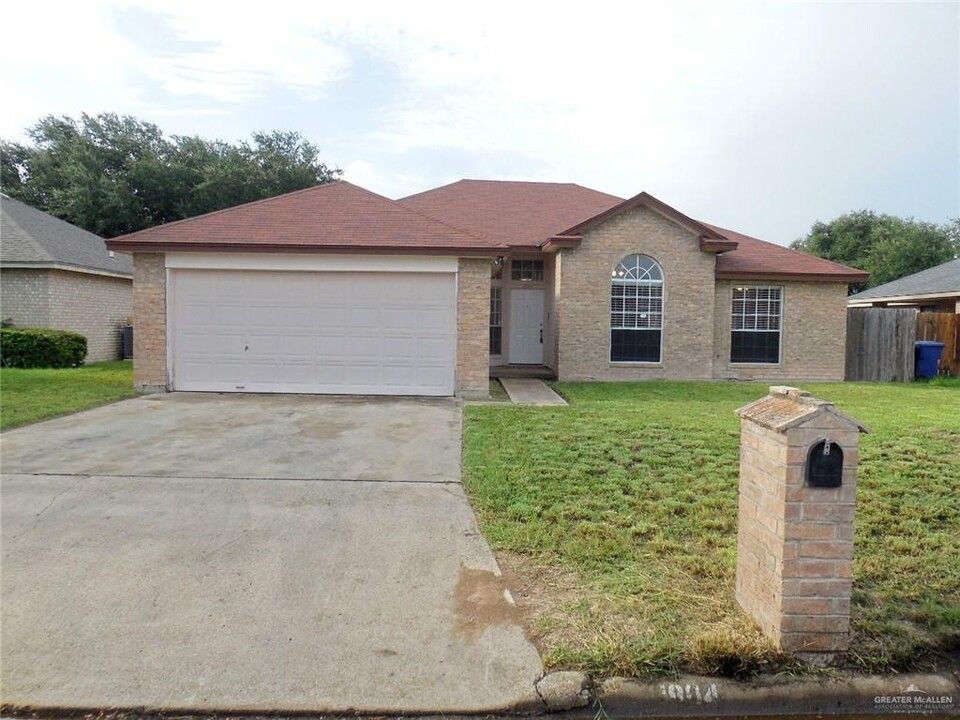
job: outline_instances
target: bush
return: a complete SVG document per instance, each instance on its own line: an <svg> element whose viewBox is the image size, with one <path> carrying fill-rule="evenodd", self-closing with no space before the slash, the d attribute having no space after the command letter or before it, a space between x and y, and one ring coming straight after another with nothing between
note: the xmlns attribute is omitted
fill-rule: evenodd
<svg viewBox="0 0 960 720"><path fill-rule="evenodd" d="M0 365L7 367L34 368L58 368L77 367L82 365L87 352L87 338L81 334L67 331L37 328L0 328Z"/></svg>

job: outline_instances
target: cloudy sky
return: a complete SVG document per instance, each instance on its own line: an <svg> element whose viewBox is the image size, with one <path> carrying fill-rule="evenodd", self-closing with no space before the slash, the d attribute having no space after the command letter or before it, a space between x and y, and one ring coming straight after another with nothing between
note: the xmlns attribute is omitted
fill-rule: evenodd
<svg viewBox="0 0 960 720"><path fill-rule="evenodd" d="M942 223L960 213L960 3L536 2L302 2L110 1L6 3L0 18L3 23L1 136L14 140L41 115L119 112L155 122L167 132L239 140L255 129L296 129L321 147L326 163L343 167L347 179L393 198L466 177L574 182L626 197L645 190L694 217L785 244L806 232L812 224L860 207Z"/></svg>

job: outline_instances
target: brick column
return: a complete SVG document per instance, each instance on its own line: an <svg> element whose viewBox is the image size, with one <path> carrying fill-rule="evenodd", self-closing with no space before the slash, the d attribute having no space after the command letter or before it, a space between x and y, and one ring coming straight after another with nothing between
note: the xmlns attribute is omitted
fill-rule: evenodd
<svg viewBox="0 0 960 720"><path fill-rule="evenodd" d="M846 650L849 642L851 575L859 434L867 429L834 409L833 405L794 388L772 387L768 396L737 411L741 418L741 460L736 599L754 619L762 631L787 652L818 655ZM807 475L812 453L826 440L839 465L838 487L822 487L812 484Z"/></svg>
<svg viewBox="0 0 960 720"><path fill-rule="evenodd" d="M164 253L133 253L134 270L133 283L134 369L134 385L137 390L145 393L168 391L166 307L166 280L165 257Z"/></svg>
<svg viewBox="0 0 960 720"><path fill-rule="evenodd" d="M489 398L489 339L491 258L460 258L457 285L457 349L456 394L462 397Z"/></svg>

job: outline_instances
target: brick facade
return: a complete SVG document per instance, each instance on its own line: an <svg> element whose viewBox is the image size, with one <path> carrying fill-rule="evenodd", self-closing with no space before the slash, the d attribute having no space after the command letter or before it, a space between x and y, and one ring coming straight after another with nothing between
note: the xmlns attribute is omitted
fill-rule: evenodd
<svg viewBox="0 0 960 720"><path fill-rule="evenodd" d="M559 346L557 370L560 380L634 380L667 378L708 379L713 377L713 366L715 255L699 250L698 236L648 208L638 207L611 218L585 235L579 248L560 250L556 288L556 308ZM662 362L657 364L610 363L610 288L611 272L620 260L631 254L646 254L660 263L664 274L664 316Z"/></svg>
<svg viewBox="0 0 960 720"><path fill-rule="evenodd" d="M132 315L132 285L130 279L62 271L51 272L50 285L50 301L51 327L72 330L86 336L88 341L88 352L86 362L99 362L119 359L122 355L122 328Z"/></svg>
<svg viewBox="0 0 960 720"><path fill-rule="evenodd" d="M732 293L737 281L715 281L715 255L700 250L697 235L654 211L639 206L614 217L586 233L580 247L564 249L545 261L544 363L555 368L560 380L739 379L779 379L842 380L844 375L846 283L769 282L784 287L782 361L775 365L734 365L729 362ZM610 275L617 262L631 254L647 254L659 262L664 271L664 319L661 363L610 363ZM481 398L488 395L490 259L461 258L458 265L456 394ZM135 383L142 390L162 390L169 386L166 343L166 276L163 254L136 253L135 258ZM504 293L504 351L509 346L508 286Z"/></svg>
<svg viewBox="0 0 960 720"><path fill-rule="evenodd" d="M167 390L169 384L167 362L167 330L166 279L165 256L161 253L134 253L134 288L133 299L134 321L134 385L140 392L162 392Z"/></svg>
<svg viewBox="0 0 960 720"><path fill-rule="evenodd" d="M729 281L721 280L716 282L715 298L714 353L714 377L718 379L774 379L843 380L845 371L847 283L818 283L767 281ZM753 285L777 286L783 288L783 307L781 361L778 365L739 365L730 363L730 346L733 291L735 287L748 287Z"/></svg>
<svg viewBox="0 0 960 720"><path fill-rule="evenodd" d="M775 379L844 380L847 284L842 282L732 281L715 279L715 255L699 250L697 235L647 208L637 207L612 218L585 234L580 247L558 251L553 287L555 335L558 378L564 380L725 379ZM619 261L630 254L646 254L659 262L664 272L664 313L661 363L610 363L610 273ZM778 364L734 364L730 362L732 296L735 286L768 285L783 287L783 322L781 360Z"/></svg>
<svg viewBox="0 0 960 720"><path fill-rule="evenodd" d="M132 311L132 287L130 279L98 274L52 269L30 269L9 268L2 270L2 316L20 327L46 327L77 332L87 337L88 347L86 363L94 363L118 359L121 355L121 331Z"/></svg>
<svg viewBox="0 0 960 720"><path fill-rule="evenodd" d="M52 271L45 269L4 268L0 273L2 277L0 284L0 312L4 321L9 321L20 327L47 327L50 320L49 305L49 277Z"/></svg>
<svg viewBox="0 0 960 720"><path fill-rule="evenodd" d="M459 262L457 284L457 348L456 393L462 397L484 398L489 396L489 340L491 259L461 258Z"/></svg>
<svg viewBox="0 0 960 720"><path fill-rule="evenodd" d="M783 650L796 653L831 653L845 650L848 646L856 480L860 426L812 398L792 388L772 388L769 397L738 411L741 416L741 451L736 596L740 605L757 623L761 630ZM827 438L843 452L842 486L838 488L811 487L804 481L809 448ZM771 417L771 401L777 404L775 412L789 412L791 403L801 415L815 406L817 410L796 424L781 430L762 426L762 419Z"/></svg>

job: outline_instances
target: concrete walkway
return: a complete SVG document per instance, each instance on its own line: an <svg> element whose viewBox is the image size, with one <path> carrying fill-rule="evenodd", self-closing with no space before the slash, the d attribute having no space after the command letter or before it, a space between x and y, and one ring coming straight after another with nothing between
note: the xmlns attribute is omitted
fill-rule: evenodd
<svg viewBox="0 0 960 720"><path fill-rule="evenodd" d="M524 635L494 557L480 532L459 480L460 406L456 401L365 400L291 396L173 395L129 401L3 433L2 540L3 548L2 685L5 704L52 708L135 708L205 712L418 713L478 713L543 709L534 684L543 672L539 655Z"/></svg>
<svg viewBox="0 0 960 720"><path fill-rule="evenodd" d="M541 406L563 406L567 405L566 401L545 384L542 380L533 378L500 378L500 382L513 403L519 404Z"/></svg>

